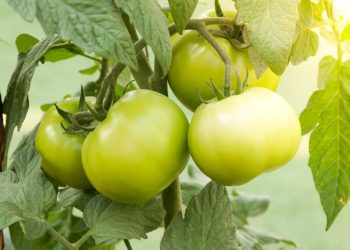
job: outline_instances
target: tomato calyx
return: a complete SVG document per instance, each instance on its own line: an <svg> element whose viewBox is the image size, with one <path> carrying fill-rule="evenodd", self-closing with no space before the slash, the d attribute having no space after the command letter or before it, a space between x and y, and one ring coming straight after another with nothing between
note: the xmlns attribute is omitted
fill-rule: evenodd
<svg viewBox="0 0 350 250"><path fill-rule="evenodd" d="M225 91L220 90L214 82L213 79L209 80L211 81L207 83L213 92L215 96L215 100L218 101L222 100L229 97L233 95L238 95L244 92L244 91L248 85L248 75L249 77L248 70L246 71L246 75L243 81L242 81L240 76L238 72L237 71L235 72L237 84L237 88L233 91L231 91L231 89L229 94L225 94ZM207 100L201 96L198 90L197 89L197 93L198 97L202 103L207 104L213 102L213 99L209 100Z"/></svg>
<svg viewBox="0 0 350 250"><path fill-rule="evenodd" d="M78 108L76 112L72 113L66 111L62 109L55 103L55 107L59 115L65 120L68 125L64 125L61 121L61 127L64 129L65 133L72 134L82 134L86 135L90 132L93 131L100 121L101 115L99 114L86 102L83 87L81 87L81 91Z"/></svg>

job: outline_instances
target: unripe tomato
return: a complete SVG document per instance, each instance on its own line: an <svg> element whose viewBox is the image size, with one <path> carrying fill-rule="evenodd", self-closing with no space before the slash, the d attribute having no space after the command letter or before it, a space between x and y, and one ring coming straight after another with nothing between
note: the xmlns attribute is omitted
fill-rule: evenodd
<svg viewBox="0 0 350 250"><path fill-rule="evenodd" d="M244 184L263 172L270 171L288 162L295 154L300 143L301 131L298 117L290 106L283 98L272 91L258 86L247 90L239 95L235 95L219 101L207 104L202 104L194 113L189 129L188 141L190 152L197 166L209 177L219 183L226 185L237 185Z"/></svg>
<svg viewBox="0 0 350 250"><path fill-rule="evenodd" d="M224 84L224 63L218 54L206 40L195 30L190 32L186 32L180 37L173 38L173 52L172 61L168 77L170 87L178 99L188 108L193 111L202 103L198 94L204 99L208 100L214 97L214 93L208 84L211 80L222 91ZM276 75L269 69L257 80L254 68L249 58L247 49L235 49L229 41L223 38L214 35L215 39L220 46L227 54L230 58L232 63L231 72L231 88L236 89L236 77L235 72L237 71L240 76L243 80L246 75L247 69L249 74L248 83L248 87L258 86L267 88L272 90L276 90L279 82L279 76ZM214 16L215 12L209 11L203 16ZM236 14L232 11L226 13L228 17L232 17ZM210 27L219 29L215 25Z"/></svg>
<svg viewBox="0 0 350 250"><path fill-rule="evenodd" d="M111 107L105 120L98 125L95 130L88 135L83 145L82 154L83 166L88 177L93 186L102 194L115 201L125 203L141 203L155 196L164 189L178 176L185 166L189 157L187 142L188 121L180 108L168 98L156 92L149 90L135 90L125 94L120 100Z"/></svg>
<svg viewBox="0 0 350 250"><path fill-rule="evenodd" d="M42 119L36 135L35 146L42 158L42 167L47 174L64 184L79 189L87 189L92 187L87 178L84 172L81 160L81 149L85 136L81 134L69 134L65 132L61 125L67 126L67 122L61 117L53 105L44 115ZM58 107L65 111L72 113L76 112L78 107L79 98L70 98L57 103ZM94 99L89 97L86 101L92 103Z"/></svg>

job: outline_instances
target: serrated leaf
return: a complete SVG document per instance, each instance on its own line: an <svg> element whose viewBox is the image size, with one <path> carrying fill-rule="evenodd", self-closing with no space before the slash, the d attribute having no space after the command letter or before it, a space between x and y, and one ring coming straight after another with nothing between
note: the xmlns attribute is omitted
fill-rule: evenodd
<svg viewBox="0 0 350 250"><path fill-rule="evenodd" d="M28 50L32 48L35 44L39 42L40 41L36 38L28 34L26 34L25 33L17 36L15 43L16 43L17 51L20 52L28 52Z"/></svg>
<svg viewBox="0 0 350 250"><path fill-rule="evenodd" d="M13 182L5 184L2 188L2 194L0 197L0 212L3 216L0 219L0 228L6 227L16 222L21 221L23 224L23 229L27 238L30 239L34 239L43 235L48 227L46 220L44 219L46 214L56 201L56 194L52 185L45 177L40 167L41 165L41 159L34 147L34 142L29 143L32 137L30 133L19 145L15 152L12 167L16 172L16 180L11 169L0 174L0 176L5 176L7 171L9 176L7 179L11 178ZM24 145L25 142L29 144Z"/></svg>
<svg viewBox="0 0 350 250"><path fill-rule="evenodd" d="M96 193L92 191L87 191L71 188L66 188L59 193L59 203L63 208L70 207L76 207L81 210L83 210L88 202L92 198L96 195Z"/></svg>
<svg viewBox="0 0 350 250"><path fill-rule="evenodd" d="M146 4L144 0L114 0L117 6L121 8L124 12L128 14L138 30L147 43L152 49L161 66L164 76L168 73L170 67L171 61L172 51L171 46L170 37L167 26L167 20L160 8L156 0L146 0Z"/></svg>
<svg viewBox="0 0 350 250"><path fill-rule="evenodd" d="M221 250L237 249L235 234L235 228L233 222L232 212L228 195L225 187L221 185L211 182L196 196L192 198L186 210L185 216L184 220L180 214L174 217L171 223L165 232L161 244L161 250L175 250L179 249L186 250L202 250L223 249Z"/></svg>
<svg viewBox="0 0 350 250"><path fill-rule="evenodd" d="M29 107L28 92L30 87L30 83L34 73L35 68L38 62L53 43L54 44L58 39L57 35L53 37L47 38L41 41L34 46L30 50L27 54L21 52L18 57L18 61L7 88L7 93L4 102L4 110L3 110L6 115L6 122L7 126L6 133L6 142L4 150L4 164L6 167L8 149L10 144L15 126L19 130L24 120Z"/></svg>
<svg viewBox="0 0 350 250"><path fill-rule="evenodd" d="M256 51L276 74L282 74L289 61L289 56L293 41L296 25L298 18L298 0L236 0L236 6L238 11L237 16L237 23L246 25L250 40L253 46Z"/></svg>
<svg viewBox="0 0 350 250"><path fill-rule="evenodd" d="M266 212L269 206L269 199L267 196L257 195L248 194L240 192L239 193L235 192L234 196L231 202L233 211L236 216L240 216L246 220L249 217L255 217L262 214L262 213Z"/></svg>
<svg viewBox="0 0 350 250"><path fill-rule="evenodd" d="M173 17L176 28L181 35L185 27L192 15L198 3L198 0L168 0L171 9L172 17Z"/></svg>
<svg viewBox="0 0 350 250"><path fill-rule="evenodd" d="M317 81L319 90L320 89L322 89L326 87L327 83L335 81L337 77L339 69L338 66L338 62L334 57L330 56L325 56L320 60L319 65L318 76Z"/></svg>
<svg viewBox="0 0 350 250"><path fill-rule="evenodd" d="M21 17L25 20L29 22L33 22L35 18L36 12L36 7L35 0L6 0L6 1Z"/></svg>
<svg viewBox="0 0 350 250"><path fill-rule="evenodd" d="M312 25L313 19L313 14L312 3L309 1L311 0L301 0L298 8L299 18L298 22L302 25L308 27L309 27Z"/></svg>
<svg viewBox="0 0 350 250"><path fill-rule="evenodd" d="M292 241L275 236L274 235L255 228L249 226L245 226L245 227L238 230L237 231L237 237L243 249L244 250L261 250L266 249L266 245L270 245L289 246L295 248L297 247L295 243ZM285 249L283 248L277 248L280 249Z"/></svg>
<svg viewBox="0 0 350 250"><path fill-rule="evenodd" d="M85 222L92 231L92 235L97 244L107 241L120 239L143 238L147 238L146 233L152 231L160 226L164 218L165 214L160 201L156 199L153 199L145 203L138 205L127 205L114 202L107 199L100 195L99 195L90 200L85 209L83 217Z"/></svg>
<svg viewBox="0 0 350 250"><path fill-rule="evenodd" d="M192 183L181 183L181 192L182 200L183 204L187 206L192 197L196 195L200 192L203 187L202 185L194 182L190 182Z"/></svg>
<svg viewBox="0 0 350 250"><path fill-rule="evenodd" d="M310 30L307 29L299 34L296 40L293 45L291 52L291 60L292 64L296 65L301 63L301 62L305 61L311 56L315 56L317 52L319 44L319 40L318 35L314 32Z"/></svg>
<svg viewBox="0 0 350 250"><path fill-rule="evenodd" d="M41 0L37 2L38 9L37 17L47 34L58 34L63 38L71 41L88 52L94 52L103 56L125 64L137 70L136 53L130 36L124 23L121 13L113 4L110 0L91 1L77 0Z"/></svg>
<svg viewBox="0 0 350 250"><path fill-rule="evenodd" d="M322 206L327 216L327 229L331 226L335 218L348 201L350 194L350 158L348 153L350 149L350 129L349 131L350 117L350 61L343 64L338 64L337 68L332 71L333 77L329 77L325 88L317 92L311 97L307 107L302 113L300 118L303 131L307 131L313 128L313 131L310 137L310 142L309 146L310 154L309 165L312 171L315 184L320 196Z"/></svg>
<svg viewBox="0 0 350 250"><path fill-rule="evenodd" d="M248 50L248 54L249 58L252 63L254 67L255 73L257 78L260 78L263 74L268 68L268 66L263 60L259 54L257 53L253 47L249 47Z"/></svg>

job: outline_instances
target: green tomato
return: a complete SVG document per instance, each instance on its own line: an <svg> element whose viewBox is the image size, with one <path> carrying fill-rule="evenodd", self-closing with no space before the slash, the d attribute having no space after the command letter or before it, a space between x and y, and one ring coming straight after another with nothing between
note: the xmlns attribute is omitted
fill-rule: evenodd
<svg viewBox="0 0 350 250"><path fill-rule="evenodd" d="M288 103L281 97L272 91L258 86L247 90L239 95L235 95L219 101L208 104L202 104L194 113L189 129L188 141L190 152L197 166L209 177L219 183L226 185L237 185L244 184L263 172L270 171L288 162L295 154L300 144L301 130L298 117Z"/></svg>
<svg viewBox="0 0 350 250"><path fill-rule="evenodd" d="M180 108L168 98L156 92L149 90L135 90L125 94L120 100L111 107L105 120L98 125L95 130L88 135L83 145L82 158L84 169L91 183L100 193L117 202L134 204L143 202L152 198L168 186L178 176L185 166L189 157L187 142L188 121Z"/></svg>
<svg viewBox="0 0 350 250"><path fill-rule="evenodd" d="M67 122L61 117L54 106L51 106L48 111L44 114L36 135L35 146L42 158L42 167L47 174L64 184L79 189L87 189L92 187L87 178L84 172L81 160L81 149L85 136L81 134L69 134L65 132L61 125L67 126ZM77 111L79 100L79 98L70 98L57 103L58 107L68 112L72 113ZM93 103L94 98L88 98L87 100L90 104Z"/></svg>
<svg viewBox="0 0 350 250"><path fill-rule="evenodd" d="M224 84L224 78L225 70L223 61L218 54L206 40L195 31L185 33L180 37L173 38L173 52L172 61L168 77L170 87L178 99L188 108L193 111L201 104L200 96L206 100L212 99L215 95L213 91L208 85L211 80L216 85L218 89L223 90ZM276 75L268 68L261 77L257 79L254 68L249 58L247 49L235 49L228 40L220 37L214 36L216 41L229 57L232 63L231 72L231 88L235 89L237 84L235 72L237 71L243 81L248 69L248 87L254 87L256 86L263 87L276 91L279 81L279 76ZM204 16L213 16L213 11L209 11ZM234 11L228 12L228 16L234 16Z"/></svg>

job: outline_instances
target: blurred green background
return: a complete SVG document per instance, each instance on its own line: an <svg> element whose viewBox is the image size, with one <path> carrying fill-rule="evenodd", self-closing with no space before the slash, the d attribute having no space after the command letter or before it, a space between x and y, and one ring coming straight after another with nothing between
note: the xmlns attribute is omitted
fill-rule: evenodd
<svg viewBox="0 0 350 250"><path fill-rule="evenodd" d="M338 217L329 231L325 232L326 219L321 207L318 195L315 189L311 172L307 165L308 159L308 137L305 135L297 155L286 166L279 170L262 176L249 183L238 188L240 190L256 194L268 194L271 198L271 204L267 213L260 217L252 219L251 223L255 226L280 236L297 242L301 249L314 250L350 250L350 239L348 235L350 231L350 206L345 207ZM86 76L79 74L78 70L92 66L93 62L83 58L76 57L63 63L47 63L38 67L34 76L30 92L30 110L20 132L16 132L12 146L12 150L22 134L30 130L39 120L42 114L39 108L40 104L60 100L65 94L75 92L84 83L96 77ZM6 92L6 87L15 66L17 53L14 41L19 33L27 33L40 38L45 36L38 22L28 23L22 20L4 1L0 1L0 90L3 97ZM297 113L301 112L305 106L309 97L316 87L318 61L325 55L334 53L334 48L321 41L321 46L317 55L301 65L295 66L289 66L282 77L278 92L291 103ZM149 234L149 240L132 241L133 249L152 250L159 249L159 242L162 234L161 230ZM207 1L200 1L195 14L198 14L212 6ZM231 5L231 0L222 1L226 6ZM118 246L118 249L124 249L124 246ZM189 119L191 113L187 112Z"/></svg>

